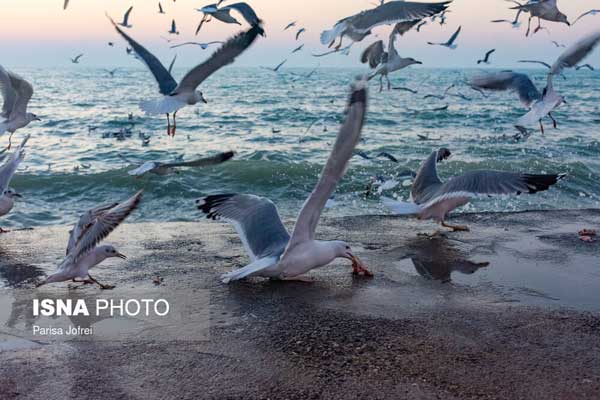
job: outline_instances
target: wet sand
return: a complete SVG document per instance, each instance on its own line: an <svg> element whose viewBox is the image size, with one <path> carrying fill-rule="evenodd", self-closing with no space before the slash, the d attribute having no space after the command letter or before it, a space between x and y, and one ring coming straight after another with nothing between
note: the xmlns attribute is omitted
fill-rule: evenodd
<svg viewBox="0 0 600 400"><path fill-rule="evenodd" d="M314 283L266 281L259 278L224 286L217 279L220 274L249 262L232 227L212 222L125 225L109 237L129 259L106 262L94 272L97 279L118 285L111 295L127 293L132 287L171 293L182 299L193 297L202 289L210 292L210 335L208 341L170 341L168 336L142 341L130 336L120 341L57 342L31 341L0 335L0 399L59 399L78 398L153 399L597 399L600 388L600 243L585 244L576 237L579 229L600 227L600 210L461 215L451 222L470 225L471 233L448 233L431 238L417 235L437 230L435 225L397 217L377 216L324 219L320 224L319 237L346 239L376 275L373 279L353 277L345 260L311 273ZM68 227L53 227L0 235L0 293L0 308L12 315L14 324L27 317L18 311L18 296L31 291L32 282L42 273L50 273L64 255ZM45 288L47 295L61 296L69 290L66 284ZM93 286L77 290L85 296L95 296L99 290ZM156 274L165 279L159 287L151 281Z"/></svg>

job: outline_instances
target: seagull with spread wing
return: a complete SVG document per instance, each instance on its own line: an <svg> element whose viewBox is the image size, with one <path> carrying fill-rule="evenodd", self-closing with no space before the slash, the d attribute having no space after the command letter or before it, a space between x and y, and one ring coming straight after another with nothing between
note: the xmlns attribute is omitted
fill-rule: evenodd
<svg viewBox="0 0 600 400"><path fill-rule="evenodd" d="M84 54L80 54L75 57L70 59L73 64L79 64L79 61Z"/></svg>
<svg viewBox="0 0 600 400"><path fill-rule="evenodd" d="M237 19L231 16L230 12L234 10L240 13L247 23L253 26L263 24L251 6L244 2L235 3L219 8L219 7L224 0L219 0L218 3L208 5L202 8L196 10L203 13L203 17L198 26L195 34L198 34L204 24L209 22L213 18L225 23L241 25Z"/></svg>
<svg viewBox="0 0 600 400"><path fill-rule="evenodd" d="M534 34L538 32L541 28L541 20L563 23L570 26L567 16L560 11L557 6L557 0L542 0L538 1L530 1L526 4L521 4L515 1L512 2L518 4L518 6L511 8L519 11L530 14L528 21L528 27L526 32L526 36L529 35L531 27L531 21L534 17L538 17L538 27L534 30Z"/></svg>
<svg viewBox="0 0 600 400"><path fill-rule="evenodd" d="M170 48L176 48L188 45L193 45L198 46L204 50L205 50L210 46L214 44L222 44L225 42L219 41L214 41L203 43L190 41L192 42L186 42L171 46Z"/></svg>
<svg viewBox="0 0 600 400"><path fill-rule="evenodd" d="M506 195L526 193L531 194L546 190L565 176L564 174L535 175L523 173L489 170L470 171L458 176L452 177L445 183L440 180L437 171L437 164L449 158L451 154L450 150L443 148L432 152L428 158L421 164L411 189L412 202L403 202L383 197L383 202L392 212L402 215L417 215L419 219L434 219L442 225L455 231L469 231L469 227L450 225L445 222L448 215L451 211L468 203L473 197L489 195Z"/></svg>
<svg viewBox="0 0 600 400"><path fill-rule="evenodd" d="M190 161L166 162L148 161L137 168L128 172L129 175L139 177L143 176L147 173L151 173L156 175L163 176L175 173L177 168L185 167L190 168L194 167L199 168L207 167L217 165L225 162L229 160L234 156L234 152L230 151L224 153L220 153L214 156L202 158Z"/></svg>
<svg viewBox="0 0 600 400"><path fill-rule="evenodd" d="M573 25L580 20L580 19L589 15L590 16L594 16L600 13L600 9L593 9L583 13L576 18L573 22L572 25Z"/></svg>
<svg viewBox="0 0 600 400"><path fill-rule="evenodd" d="M348 163L359 140L366 113L367 101L367 83L363 80L354 85L348 105L345 120L338 134L333 148L316 186L305 202L298 216L291 237L283 224L275 205L267 198L244 194L227 194L210 196L197 200L197 207L210 219L222 219L233 224L241 238L245 248L252 261L249 265L226 274L220 278L226 283L252 276L259 276L280 279L289 279L297 277L311 270L328 264L337 258L345 258L352 261L354 274L372 275L364 267L349 245L342 241L324 241L316 239L316 228L325 205L345 173Z"/></svg>
<svg viewBox="0 0 600 400"><path fill-rule="evenodd" d="M36 115L27 111L28 104L33 94L33 88L31 84L17 74L6 70L0 64L0 90L3 100L3 106L0 115L0 137L7 131L11 133L11 137L15 131L28 125L33 121L41 121Z"/></svg>
<svg viewBox="0 0 600 400"><path fill-rule="evenodd" d="M197 89L200 84L221 68L230 64L254 42L258 35L265 35L261 25L255 25L247 31L242 32L230 39L207 60L193 68L184 76L178 84L171 74L155 56L116 25L109 17L118 33L128 42L138 56L146 65L158 83L160 93L163 97L156 100L143 101L139 106L143 111L150 115L167 114L167 132L170 136L174 136L176 131L176 112L187 105L194 105L200 102L207 103L202 92ZM170 114L173 114L173 127L170 121Z"/></svg>
<svg viewBox="0 0 600 400"><path fill-rule="evenodd" d="M377 41L365 49L361 57L361 63L368 63L371 68L376 70L369 76L369 80L379 75L380 77L380 93L383 89L383 78L385 77L387 81L388 90L391 90L391 83L389 78L389 74L415 64L423 64L413 58L404 58L399 55L395 48L395 39L397 34L401 36L417 24L421 20L398 22L390 34L387 53L383 50L383 40Z"/></svg>
<svg viewBox="0 0 600 400"><path fill-rule="evenodd" d="M446 1L438 3L424 3L404 1L390 1L379 6L342 19L337 22L332 29L323 31L320 36L320 40L323 45L328 45L332 47L339 36L339 44L334 48L337 50L341 49L344 36L349 38L354 42L359 42L372 33L372 29L382 25L387 25L410 20L421 19L435 15L445 10L452 1Z"/></svg>
<svg viewBox="0 0 600 400"><path fill-rule="evenodd" d="M492 49L487 52L486 53L483 59L478 60L477 63L478 65L482 63L486 64L490 64L490 61L489 61L491 54L492 54L497 50L493 49Z"/></svg>
<svg viewBox="0 0 600 400"><path fill-rule="evenodd" d="M131 6L126 12L123 17L123 18L122 22L120 22L117 24L125 28L130 28L133 26L129 24L129 20L130 14L133 8L133 6Z"/></svg>
<svg viewBox="0 0 600 400"><path fill-rule="evenodd" d="M141 201L142 191L140 191L122 204L117 203L107 204L86 211L79 219L71 231L66 252L66 257L58 267L56 272L37 285L38 287L50 283L68 281L78 282L86 284L98 284L101 289L111 289L115 286L101 284L89 274L89 270L109 258L116 257L126 260L126 256L117 251L115 247L111 245L97 246L113 231L134 211Z"/></svg>
<svg viewBox="0 0 600 400"><path fill-rule="evenodd" d="M447 42L440 43L428 42L426 42L430 45L438 45L444 47L446 47L453 50L457 48L459 46L455 43L461 31L462 26L459 26L455 33L451 36Z"/></svg>
<svg viewBox="0 0 600 400"><path fill-rule="evenodd" d="M12 153L6 163L0 167L0 216L7 215L12 209L17 198L22 198L21 194L17 193L14 189L10 188L10 183L19 165L23 160L25 156L25 146L30 136L28 134L14 153ZM4 233L9 232L1 228L0 229L0 233Z"/></svg>

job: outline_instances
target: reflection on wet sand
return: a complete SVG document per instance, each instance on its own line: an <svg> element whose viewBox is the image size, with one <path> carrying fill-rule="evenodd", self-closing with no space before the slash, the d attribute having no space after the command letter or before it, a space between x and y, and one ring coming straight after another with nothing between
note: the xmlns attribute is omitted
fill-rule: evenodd
<svg viewBox="0 0 600 400"><path fill-rule="evenodd" d="M426 279L440 281L444 283L452 281L451 276L455 270L463 274L473 274L481 268L489 266L490 262L476 262L468 259L468 254L459 248L451 244L450 240L446 237L441 235L432 237L418 237L408 243L410 253L409 257L417 273Z"/></svg>
<svg viewBox="0 0 600 400"><path fill-rule="evenodd" d="M31 265L25 264L17 260L15 260L13 256L0 250L0 288L4 286L15 288L23 287L36 282L37 278L45 274L41 268Z"/></svg>

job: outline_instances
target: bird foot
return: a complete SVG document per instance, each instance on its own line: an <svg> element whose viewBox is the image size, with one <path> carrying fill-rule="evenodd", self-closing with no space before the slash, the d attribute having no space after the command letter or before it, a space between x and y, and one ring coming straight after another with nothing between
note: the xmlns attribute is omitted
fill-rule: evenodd
<svg viewBox="0 0 600 400"><path fill-rule="evenodd" d="M0 228L0 234L5 233L9 233L10 231L11 230L6 230L2 228Z"/></svg>

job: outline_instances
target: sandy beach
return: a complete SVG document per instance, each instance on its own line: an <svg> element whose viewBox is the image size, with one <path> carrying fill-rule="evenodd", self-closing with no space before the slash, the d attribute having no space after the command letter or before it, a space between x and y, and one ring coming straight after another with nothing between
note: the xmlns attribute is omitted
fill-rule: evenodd
<svg viewBox="0 0 600 400"><path fill-rule="evenodd" d="M374 216L323 219L318 234L348 240L376 275L371 279L352 276L348 265L341 261L311 273L314 283L269 281L256 278L230 285L220 284L218 275L248 262L239 239L231 227L203 220L196 223L125 224L110 237L129 258L126 262L108 262L94 270L97 279L118 285L109 295L118 295L134 288L169 293L181 299L193 297L200 290L209 291L210 332L206 340L189 341L170 340L169 336L138 340L134 337L110 341L58 342L20 339L13 335L3 335L0 349L0 391L2 399L65 398L158 399L171 398L202 399L509 399L596 399L600 388L600 283L599 243L585 244L576 237L579 228L600 226L600 210L465 214L452 220L472 226L470 233L449 233L431 238L417 234L434 232L437 226L400 217ZM5 234L0 237L0 306L11 315L14 327L28 317L16 310L17 298L29 292L37 275L50 273L63 256L68 227L51 227ZM70 290L66 284L49 287L44 292L58 296ZM76 289L85 296L96 296L98 287ZM152 283L157 275L164 279L159 286Z"/></svg>

